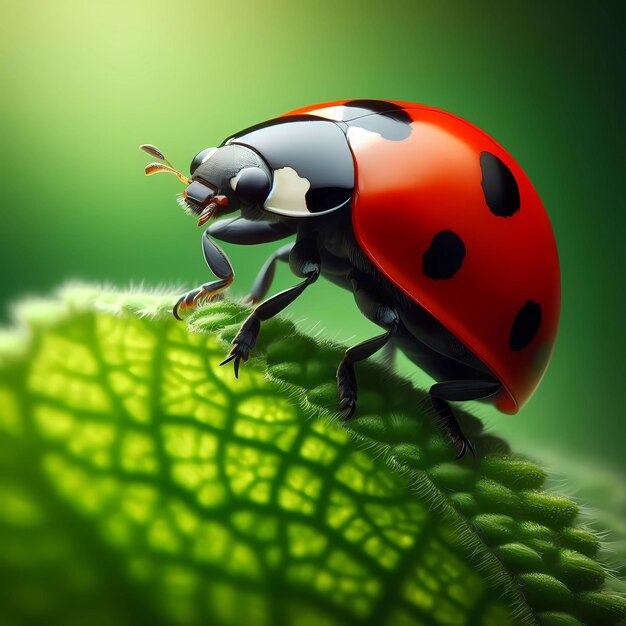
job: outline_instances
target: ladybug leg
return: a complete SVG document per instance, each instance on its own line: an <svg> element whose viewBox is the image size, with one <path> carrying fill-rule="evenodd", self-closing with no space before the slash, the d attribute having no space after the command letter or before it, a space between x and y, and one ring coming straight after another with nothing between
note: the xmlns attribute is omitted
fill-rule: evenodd
<svg viewBox="0 0 626 626"><path fill-rule="evenodd" d="M364 284L366 277L355 275L351 276L355 299L358 307L367 318L387 330L384 334L364 341L346 350L345 355L338 368L336 377L339 396L339 410L347 413L342 417L346 420L351 418L356 410L357 390L357 384L354 367L354 363L368 358L387 345L397 328L399 321L399 316L395 308L387 305L380 299L374 290L367 288Z"/></svg>
<svg viewBox="0 0 626 626"><path fill-rule="evenodd" d="M469 449L474 458L476 454L473 444L465 437L448 401L461 401L483 399L493 395L501 389L501 385L498 381L480 380L455 380L435 384L431 387L429 392L433 406L437 412L442 424L447 430L455 445L460 448L456 458L461 459Z"/></svg>
<svg viewBox="0 0 626 626"><path fill-rule="evenodd" d="M258 274L254 282L250 292L245 301L251 304L255 304L261 301L266 295L271 285L274 278L277 261L288 262L290 253L295 243L290 243L281 247L270 256L264 264Z"/></svg>
<svg viewBox="0 0 626 626"><path fill-rule="evenodd" d="M382 361L389 369L393 370L396 364L397 350L397 346L393 343L390 342L385 345L382 350Z"/></svg>
<svg viewBox="0 0 626 626"><path fill-rule="evenodd" d="M252 245L271 242L286 238L294 233L293 225L280 222L251 221L240 216L215 222L207 229L207 233L216 239L230 243L241 245ZM273 281L277 261L289 262L289 255L294 243L290 243L277 250L265 263L259 272L250 292L246 299L247 303L255 304L261 301L266 295Z"/></svg>
<svg viewBox="0 0 626 626"><path fill-rule="evenodd" d="M314 243L306 238L296 242L291 251L289 258L291 268L295 275L306 279L293 287L277 294L257 306L244 322L234 340L232 349L220 366L234 360L234 367L235 377L238 377L239 366L241 361L247 361L251 351L255 346L260 329L261 322L275 316L301 295L304 290L318 279L321 270L318 252Z"/></svg>
<svg viewBox="0 0 626 626"><path fill-rule="evenodd" d="M234 272L231 264L227 256L216 243L212 241L206 231L202 239L203 253L208 266L219 279L219 280L204 284L184 294L177 302L173 308L173 314L177 319L181 320L180 311L193 309L202 301L214 297L230 285L234 278Z"/></svg>
<svg viewBox="0 0 626 626"><path fill-rule="evenodd" d="M293 224L288 224L281 222L251 221L239 216L232 218L228 218L216 221L211 224L206 231L207 234L217 240L238 245L254 245L263 243L267 243L283 239L295 233L295 228Z"/></svg>
<svg viewBox="0 0 626 626"><path fill-rule="evenodd" d="M202 239L203 253L206 261L210 268L221 280L203 284L199 287L189 291L180 298L174 307L173 314L177 319L181 319L179 312L195 308L201 301L214 297L231 284L234 277L234 272L227 256L215 243L212 238L231 243L243 245L250 245L280 240L293 234L294 230L293 226L284 223L258 222L247 220L239 216L234 218L223 219L213 223L206 229Z"/></svg>

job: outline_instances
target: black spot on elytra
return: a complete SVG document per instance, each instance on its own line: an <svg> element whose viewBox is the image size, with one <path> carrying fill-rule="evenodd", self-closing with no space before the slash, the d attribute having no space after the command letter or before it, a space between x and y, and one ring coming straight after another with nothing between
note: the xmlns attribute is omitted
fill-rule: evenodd
<svg viewBox="0 0 626 626"><path fill-rule="evenodd" d="M512 326L510 335L509 344L511 350L515 351L519 351L528 346L536 335L541 324L542 314L541 305L529 299L521 308L517 314Z"/></svg>
<svg viewBox="0 0 626 626"><path fill-rule="evenodd" d="M428 277L436 280L443 279L449 279L460 269L466 254L466 249L460 237L455 233L449 230L443 230L435 235L430 246L423 255L422 260L422 272Z"/></svg>
<svg viewBox="0 0 626 626"><path fill-rule="evenodd" d="M503 161L491 153L483 151L480 156L480 162L482 173L482 179L481 183L487 205L494 215L500 217L510 217L520 209L520 197L519 188L512 172Z"/></svg>
<svg viewBox="0 0 626 626"><path fill-rule="evenodd" d="M389 140L398 141L405 139L411 135L411 117L404 109L396 104L387 101L371 100L354 100L348 102L344 105L350 112L345 115L348 126L362 128L370 132L376 133Z"/></svg>

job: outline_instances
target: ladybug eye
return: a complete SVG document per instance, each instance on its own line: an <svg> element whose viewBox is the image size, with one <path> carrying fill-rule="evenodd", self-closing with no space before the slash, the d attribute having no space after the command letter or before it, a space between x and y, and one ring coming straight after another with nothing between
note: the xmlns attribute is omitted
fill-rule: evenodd
<svg viewBox="0 0 626 626"><path fill-rule="evenodd" d="M261 169L257 167L249 167L242 170L236 178L236 185L235 190L238 197L241 202L248 205L262 204L266 200L270 190L270 181L266 173Z"/></svg>
<svg viewBox="0 0 626 626"><path fill-rule="evenodd" d="M197 154L193 159L190 166L190 172L192 176L196 169L212 155L218 148L213 147L205 149Z"/></svg>

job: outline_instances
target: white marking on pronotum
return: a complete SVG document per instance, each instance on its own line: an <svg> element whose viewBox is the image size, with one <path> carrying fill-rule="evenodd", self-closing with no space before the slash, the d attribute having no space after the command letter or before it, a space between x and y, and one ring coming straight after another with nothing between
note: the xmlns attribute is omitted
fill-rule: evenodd
<svg viewBox="0 0 626 626"><path fill-rule="evenodd" d="M305 196L311 186L309 180L299 176L297 172L292 168L288 167L284 167L273 171L273 185L270 194L265 203L265 208L283 215L292 216L310 215L310 211L307 209Z"/></svg>

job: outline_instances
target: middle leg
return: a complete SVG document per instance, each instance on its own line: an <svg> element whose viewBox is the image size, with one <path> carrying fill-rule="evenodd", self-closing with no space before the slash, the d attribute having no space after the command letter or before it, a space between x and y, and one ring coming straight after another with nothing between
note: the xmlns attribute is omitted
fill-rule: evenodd
<svg viewBox="0 0 626 626"><path fill-rule="evenodd" d="M371 321L385 329L385 333L362 342L346 350L345 355L337 370L337 384L339 395L339 411L346 411L343 418L347 420L351 418L356 410L357 392L358 387L355 374L354 363L368 358L387 345L398 327L399 315L395 308L384 302L378 294L374 284L364 275L354 272L351 278L355 300L360 311Z"/></svg>
<svg viewBox="0 0 626 626"><path fill-rule="evenodd" d="M260 270L255 280L250 292L245 301L251 304L256 304L262 300L267 294L273 281L275 273L277 261L289 262L290 253L295 244L293 243L288 243L277 250L269 257Z"/></svg>
<svg viewBox="0 0 626 626"><path fill-rule="evenodd" d="M316 245L311 239L300 239L294 245L289 255L290 268L295 275L305 279L304 281L293 287L277 294L257 306L247 319L245 320L233 341L233 347L221 366L233 360L235 377L238 377L239 366L241 361L247 361L250 353L256 344L262 321L268 320L279 313L301 295L306 288L317 280L322 270Z"/></svg>

